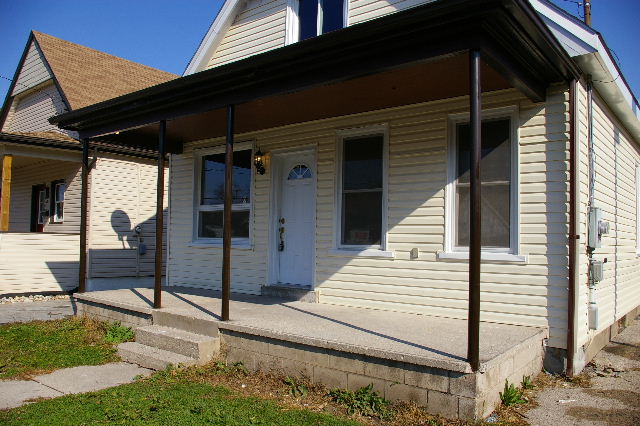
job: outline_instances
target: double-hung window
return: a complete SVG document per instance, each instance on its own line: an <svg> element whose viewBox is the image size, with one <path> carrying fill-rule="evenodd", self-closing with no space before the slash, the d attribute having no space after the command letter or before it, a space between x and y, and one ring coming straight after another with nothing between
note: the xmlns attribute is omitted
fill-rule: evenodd
<svg viewBox="0 0 640 426"><path fill-rule="evenodd" d="M225 176L225 154L219 150L199 156L197 164L198 169L198 189L196 205L196 237L200 240L214 242L221 242L223 231L223 220ZM249 244L251 212L252 152L251 148L234 151L233 156L232 223L232 237L235 243L244 243Z"/></svg>
<svg viewBox="0 0 640 426"><path fill-rule="evenodd" d="M484 114L481 126L481 136L482 140L480 169L481 187L481 242L483 253L504 253L517 254L518 248L517 148L514 113L500 112ZM450 183L448 194L448 231L447 252L468 252L469 245L470 205L471 130L468 116L451 120L451 125L449 167Z"/></svg>
<svg viewBox="0 0 640 426"><path fill-rule="evenodd" d="M337 239L339 249L363 250L370 249L384 250L385 244L385 160L386 138L384 132L360 135L344 136L340 139L339 148L340 154L338 198L339 229Z"/></svg>
<svg viewBox="0 0 640 426"><path fill-rule="evenodd" d="M346 24L346 14L347 0L289 0L287 11L287 44L293 43L343 28Z"/></svg>
<svg viewBox="0 0 640 426"><path fill-rule="evenodd" d="M64 197L66 186L64 181L54 181L51 185L51 190L52 194L51 201L51 223L62 223L64 220Z"/></svg>

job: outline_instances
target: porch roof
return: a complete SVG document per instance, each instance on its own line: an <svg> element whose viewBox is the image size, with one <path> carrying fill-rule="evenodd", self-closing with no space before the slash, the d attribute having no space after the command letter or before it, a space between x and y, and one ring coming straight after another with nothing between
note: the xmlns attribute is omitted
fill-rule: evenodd
<svg viewBox="0 0 640 426"><path fill-rule="evenodd" d="M517 88L535 102L545 99L545 90L551 83L568 81L579 76L580 71L526 0L449 0L433 2L244 59L51 118L50 122L62 128L78 131L83 138L107 135L110 142L128 145L157 146L158 121L167 120L167 136L170 152L180 152L182 142L223 135L225 130L224 119L218 120L212 113L232 104L258 105L261 100L283 98L279 106L291 106L285 102L295 94L384 73L405 71L410 68L449 59L472 48L481 48L484 60L510 85ZM423 74L424 79L432 81L448 77L436 71ZM245 126L244 131L256 130L267 124L263 121ZM315 119L313 113L296 115L296 120ZM194 133L194 124L203 131ZM290 110L284 108L280 115L287 114Z"/></svg>

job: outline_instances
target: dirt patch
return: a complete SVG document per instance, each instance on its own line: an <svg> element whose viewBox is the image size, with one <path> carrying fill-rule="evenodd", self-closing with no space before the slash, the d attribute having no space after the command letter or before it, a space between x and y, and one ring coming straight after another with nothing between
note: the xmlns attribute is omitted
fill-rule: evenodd
<svg viewBox="0 0 640 426"><path fill-rule="evenodd" d="M640 348L636 345L629 344L623 343L613 343L608 345L603 348L603 351L619 356L635 361L640 361Z"/></svg>
<svg viewBox="0 0 640 426"><path fill-rule="evenodd" d="M256 372L249 372L243 369L225 368L223 361L214 361L204 366L176 370L171 374L191 380L207 382L215 386L222 385L232 390L234 396L246 396L272 400L282 406L293 409L302 409L339 416L349 417L359 422L373 426L389 425L394 426L406 425L451 426L462 426L476 424L455 419L451 420L429 414L422 408L413 403L402 402L391 405L391 416L384 418L356 415L349 415L345 407L333 401L328 394L329 389L323 386L311 384L307 379L302 378L294 380L296 384L304 387L304 395L298 395L286 381L287 376L276 373Z"/></svg>
<svg viewBox="0 0 640 426"><path fill-rule="evenodd" d="M640 411L627 408L617 409L602 409L591 407L571 407L566 412L566 414L580 420L585 420L592 421L612 426L623 426L636 425L640 424Z"/></svg>
<svg viewBox="0 0 640 426"><path fill-rule="evenodd" d="M640 402L640 393L638 392L626 390L600 389L586 389L585 391L588 395L605 398L617 400L626 405L630 407L638 406Z"/></svg>

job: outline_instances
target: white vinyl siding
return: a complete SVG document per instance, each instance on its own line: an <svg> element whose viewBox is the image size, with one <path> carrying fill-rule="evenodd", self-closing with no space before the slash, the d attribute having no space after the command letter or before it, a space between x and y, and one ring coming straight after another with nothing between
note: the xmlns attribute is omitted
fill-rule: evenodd
<svg viewBox="0 0 640 426"><path fill-rule="evenodd" d="M22 293L67 291L77 287L78 280L79 236L75 234L12 233L11 233L0 233L0 295Z"/></svg>
<svg viewBox="0 0 640 426"><path fill-rule="evenodd" d="M595 159L595 206L602 208L602 219L610 223L610 232L602 237L602 247L594 250L594 260L608 260L604 265L604 280L596 284L595 298L599 311L599 327L597 331L602 331L640 304L640 260L636 253L636 189L634 184L636 179L636 168L640 161L640 150L637 143L630 138L625 131L613 117L595 90L593 100L593 128ZM588 170L588 158L586 153L582 156L586 165L585 170ZM580 181L588 188L588 178L584 178Z"/></svg>
<svg viewBox="0 0 640 426"><path fill-rule="evenodd" d="M287 29L287 25L296 25L298 21L294 17L292 12L287 19L287 0L251 0L241 7L230 27L226 30L224 35L210 58L206 59L207 63L206 69L222 65L281 47L297 39L297 29ZM353 25L399 11L427 3L434 0L347 0L345 21L346 25Z"/></svg>
<svg viewBox="0 0 640 426"><path fill-rule="evenodd" d="M29 48L22 67L19 73L13 90L10 96L15 96L32 88L48 80L52 79L52 76L47 66L44 61L43 56L40 50L37 46L35 42L32 42Z"/></svg>
<svg viewBox="0 0 640 426"><path fill-rule="evenodd" d="M3 131L14 132L36 132L53 131L61 133L64 132L48 122L48 118L68 111L66 106L57 89L53 83L49 82L17 97L13 99L8 117L3 127Z"/></svg>
<svg viewBox="0 0 640 426"><path fill-rule="evenodd" d="M76 162L53 160L41 160L35 159L26 165L18 167L13 166L12 175L9 232L30 232L32 188L33 186L42 184L50 187L52 181L63 180L68 184L65 193L65 218L64 223L52 223L48 219L44 225L44 232L63 233L78 233L80 218L80 196L81 186L80 165Z"/></svg>
<svg viewBox="0 0 640 426"><path fill-rule="evenodd" d="M283 46L285 41L285 28L286 0L250 0L238 14L217 48L206 69L241 59Z"/></svg>
<svg viewBox="0 0 640 426"><path fill-rule="evenodd" d="M431 2L432 0L351 0L349 3L349 25L354 25L366 21L414 7Z"/></svg>
<svg viewBox="0 0 640 426"><path fill-rule="evenodd" d="M298 124L237 136L255 140L264 152L293 147L314 146L317 154L316 245L315 280L320 302L467 319L468 270L467 261L439 261L436 254L444 249L447 120L449 115L468 111L468 99L463 97ZM564 348L566 344L568 195L568 114L568 94L562 90L551 91L545 104L533 104L514 90L483 94L483 108L517 106L519 123L520 215L520 250L529 260L519 264L485 262L482 268L481 320L488 321L549 327L551 346ZM335 182L336 134L339 129L386 124L389 130L388 207L387 250L394 252L396 258L377 258L336 253L334 249L336 230ZM186 144L184 154L172 156L170 251L168 262L168 284L220 289L222 249L192 245L193 215L193 149L224 144L222 139ZM271 170L267 163L267 174L255 178L254 197L253 244L250 249L232 249L232 292L258 294L268 275L268 241ZM410 260L411 248L419 249L419 259Z"/></svg>
<svg viewBox="0 0 640 426"><path fill-rule="evenodd" d="M155 226L157 167L155 161L105 154L99 158L95 169L91 171L90 206L89 253L90 259L89 274L93 278L134 277L138 271L141 276L153 276L155 265ZM146 253L140 256L140 264L136 264L136 251L138 242L133 231L136 225L141 225L143 242L147 247ZM167 189L169 170L165 169L165 208L164 223L166 236L167 213Z"/></svg>
<svg viewBox="0 0 640 426"><path fill-rule="evenodd" d="M589 339L588 316L588 299L589 295L588 280L588 270L589 262L587 254L588 230L589 173L588 144L588 116L587 95L586 88L581 84L576 84L577 92L576 97L579 113L577 117L579 145L579 154L578 158L579 166L579 183L578 187L579 197L579 212L578 233L580 237L578 241L579 255L577 259L578 278L575 285L579 295L577 307L577 325L575 331L577 335L577 349L585 344Z"/></svg>

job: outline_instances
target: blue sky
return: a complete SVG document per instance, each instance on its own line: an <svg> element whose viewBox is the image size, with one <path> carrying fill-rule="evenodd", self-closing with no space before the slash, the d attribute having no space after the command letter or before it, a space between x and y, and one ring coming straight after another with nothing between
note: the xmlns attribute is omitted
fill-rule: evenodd
<svg viewBox="0 0 640 426"><path fill-rule="evenodd" d="M31 29L35 29L48 34L163 70L181 74L222 4L221 0L0 0L0 95L3 100L10 83L7 79L12 78ZM640 15L640 0L592 0L593 26L603 34L609 46L618 57L623 73L636 96L640 99L640 59L638 19ZM576 0L552 0L557 4L576 16L582 9Z"/></svg>

